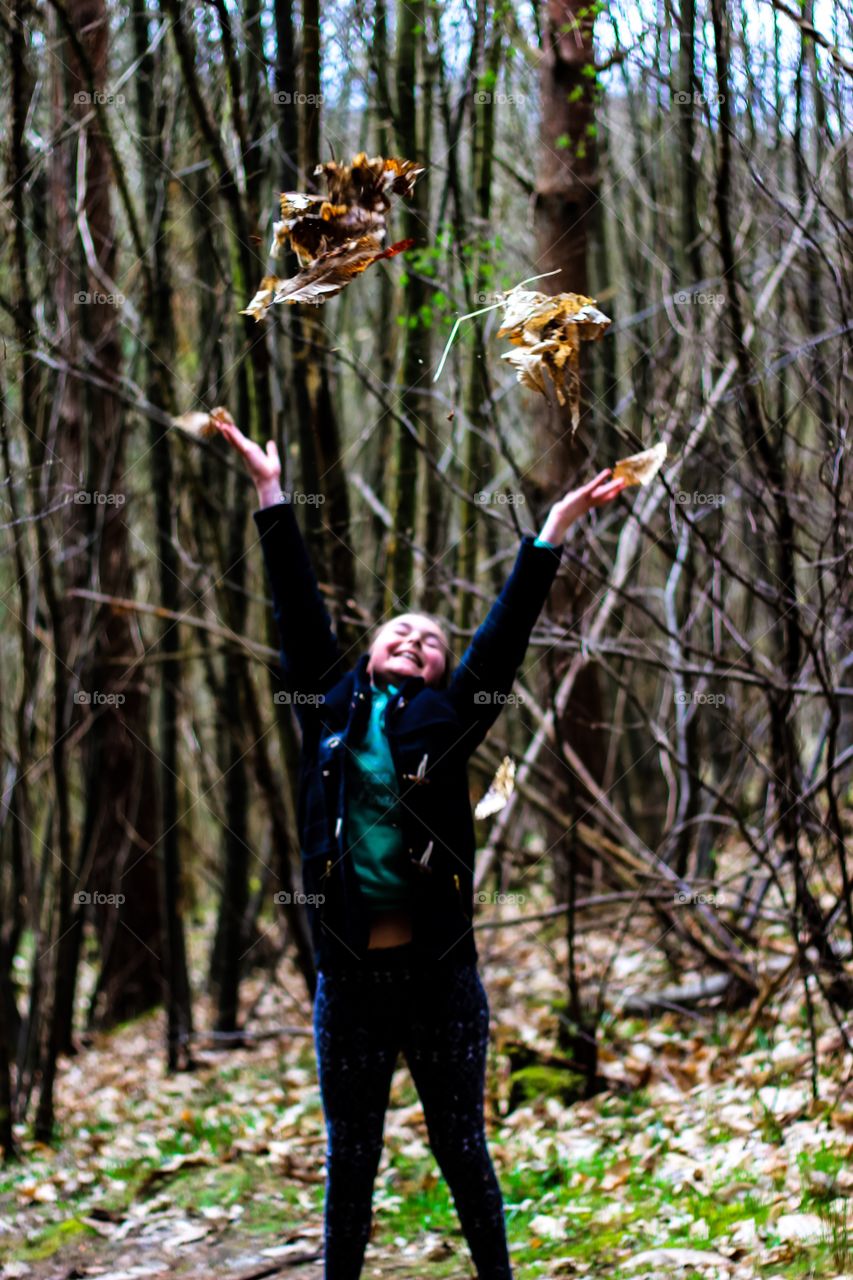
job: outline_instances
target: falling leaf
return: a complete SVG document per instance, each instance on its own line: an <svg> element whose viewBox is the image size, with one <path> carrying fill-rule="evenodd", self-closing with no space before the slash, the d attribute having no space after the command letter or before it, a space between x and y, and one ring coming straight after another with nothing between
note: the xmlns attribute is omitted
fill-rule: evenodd
<svg viewBox="0 0 853 1280"><path fill-rule="evenodd" d="M318 259L290 279L266 277L262 280L261 287L246 309L240 313L253 315L257 321L263 317L271 304L280 302L321 304L341 291L355 276L380 259L393 257L411 247L416 242L412 239L403 240L383 250L378 236L370 234L323 253Z"/></svg>
<svg viewBox="0 0 853 1280"><path fill-rule="evenodd" d="M191 411L180 416L172 418L172 426L176 427L197 438L211 438L217 434L217 421L234 422L228 409L222 406L218 406L208 413L203 411Z"/></svg>
<svg viewBox="0 0 853 1280"><path fill-rule="evenodd" d="M515 763L509 756L505 756L502 761L488 790L478 803L475 809L475 818L480 819L488 817L499 811L506 805L514 788L514 783L516 768Z"/></svg>
<svg viewBox="0 0 853 1280"><path fill-rule="evenodd" d="M613 469L611 481L624 479L628 485L639 485L647 486L658 472L666 457L667 451L666 443L661 441L651 448L647 450L618 461Z"/></svg>
<svg viewBox="0 0 853 1280"><path fill-rule="evenodd" d="M287 244L295 251L302 269L290 279L266 275L250 304L242 312L260 320L274 302L321 304L338 293L356 276L381 258L389 258L412 246L413 239L402 240L383 250L387 216L392 194L410 198L417 178L425 168L411 161L379 157L368 159L364 151L354 157L350 166L329 162L316 166L315 175L322 175L327 185L327 196L291 192L280 194L282 219L275 223L271 254L276 257Z"/></svg>
<svg viewBox="0 0 853 1280"><path fill-rule="evenodd" d="M610 324L610 319L597 309L593 298L569 293L550 295L518 287L504 294L500 304L504 309L504 317L497 337L507 337L519 349L507 352L502 357L516 368L519 382L548 396L548 382L552 383L560 405L570 404L573 431L577 429L580 415L580 383L579 358L581 341L599 340Z"/></svg>

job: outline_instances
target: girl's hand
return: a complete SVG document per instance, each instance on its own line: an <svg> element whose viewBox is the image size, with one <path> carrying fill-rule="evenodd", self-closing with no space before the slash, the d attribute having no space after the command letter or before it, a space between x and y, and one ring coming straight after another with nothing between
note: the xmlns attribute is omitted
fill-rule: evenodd
<svg viewBox="0 0 853 1280"><path fill-rule="evenodd" d="M268 440L265 450L245 436L229 416L227 420L221 416L214 420L219 431L229 443L233 447L242 455L248 471L257 490L261 507L271 505L281 499L281 466L277 446L274 440Z"/></svg>
<svg viewBox="0 0 853 1280"><path fill-rule="evenodd" d="M607 482L607 478L612 474L612 468L606 468L592 480L579 488L568 493L552 507L539 536L544 540L559 546L571 524L594 507L600 506L612 500L626 487L627 481L623 479Z"/></svg>

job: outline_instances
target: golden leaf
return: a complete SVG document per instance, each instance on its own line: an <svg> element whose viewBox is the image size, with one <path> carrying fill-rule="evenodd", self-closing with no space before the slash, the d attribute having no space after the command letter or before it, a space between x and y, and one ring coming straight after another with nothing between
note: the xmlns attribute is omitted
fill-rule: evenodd
<svg viewBox="0 0 853 1280"><path fill-rule="evenodd" d="M505 756L502 761L488 790L477 804L474 812L477 819L486 818L499 811L505 806L513 792L516 768L516 764L509 756Z"/></svg>
<svg viewBox="0 0 853 1280"><path fill-rule="evenodd" d="M655 476L664 462L667 452L667 445L661 441L650 449L618 461L612 471L611 481L625 479L628 485L639 485L647 486Z"/></svg>
<svg viewBox="0 0 853 1280"><path fill-rule="evenodd" d="M275 256L288 244L294 251L302 268L291 280L267 275L249 305L240 312L260 320L274 302L309 302L321 304L338 293L356 276L381 258L391 257L414 244L410 239L382 249L386 231L386 216L393 195L411 196L415 181L425 168L411 161L379 157L371 159L359 152L348 166L331 161L317 166L314 173L324 178L328 189L326 196L287 191L280 196L281 220L275 223L270 255Z"/></svg>
<svg viewBox="0 0 853 1280"><path fill-rule="evenodd" d="M516 368L519 382L547 396L549 379L560 403L570 405L573 431L577 429L580 413L579 353L581 341L598 340L610 325L610 319L596 308L595 299L571 293L549 295L519 287L505 293L500 304L504 309L504 317L497 337L507 337L519 349L504 353L503 358Z"/></svg>
<svg viewBox="0 0 853 1280"><path fill-rule="evenodd" d="M173 417L170 424L197 438L210 438L217 434L216 420L233 421L227 408L219 405L209 413L202 411L190 411L178 417Z"/></svg>

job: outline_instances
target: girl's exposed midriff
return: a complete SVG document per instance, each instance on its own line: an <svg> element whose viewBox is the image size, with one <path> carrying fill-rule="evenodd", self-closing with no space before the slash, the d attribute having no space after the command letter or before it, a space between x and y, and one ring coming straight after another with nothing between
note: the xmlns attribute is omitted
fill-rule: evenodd
<svg viewBox="0 0 853 1280"><path fill-rule="evenodd" d="M411 940L413 936L411 913L405 909L389 909L375 912L372 917L368 949L386 948L403 944Z"/></svg>

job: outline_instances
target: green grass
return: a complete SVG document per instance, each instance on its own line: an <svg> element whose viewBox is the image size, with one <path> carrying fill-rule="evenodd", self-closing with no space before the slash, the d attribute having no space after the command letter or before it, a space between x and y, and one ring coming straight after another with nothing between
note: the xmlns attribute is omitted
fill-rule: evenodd
<svg viewBox="0 0 853 1280"><path fill-rule="evenodd" d="M520 1273L535 1274L538 1268L568 1257L591 1266L590 1278L607 1276L609 1280L630 1280L631 1269L619 1267L619 1254L663 1246L713 1249L715 1240L726 1233L740 1220L754 1218L759 1230L767 1224L772 1198L758 1190L740 1192L727 1202L719 1197L728 1182L724 1179L704 1187L687 1183L674 1190L672 1184L637 1166L617 1190L605 1192L598 1185L614 1161L611 1153L598 1153L592 1157L571 1163L555 1158L537 1167L515 1168L499 1172L512 1257ZM466 1248L445 1182L435 1179L436 1166L431 1157L417 1161L392 1153L393 1176L386 1175L385 1187L402 1198L397 1211L380 1208L377 1214L377 1243L390 1248L399 1236L413 1241L426 1231L436 1231L450 1240L464 1257ZM776 1275L806 1280L812 1267L815 1276L829 1273L831 1246L822 1244L794 1250L790 1266L778 1260L756 1269L762 1276ZM567 1219L565 1240L533 1239L529 1224L534 1217L540 1213ZM827 1173L844 1162L839 1152L819 1152L817 1161ZM708 1225L707 1240L690 1235L690 1226L701 1219ZM608 1221L596 1221L596 1216L618 1202L622 1211ZM444 1271L439 1264L430 1263L430 1274L438 1277L455 1273L452 1260ZM757 1175L737 1170L728 1181L750 1182ZM836 1256L843 1257L843 1240L837 1231ZM662 1222L660 1218L682 1215L685 1221ZM501 1147L498 1139L489 1143L494 1152Z"/></svg>

